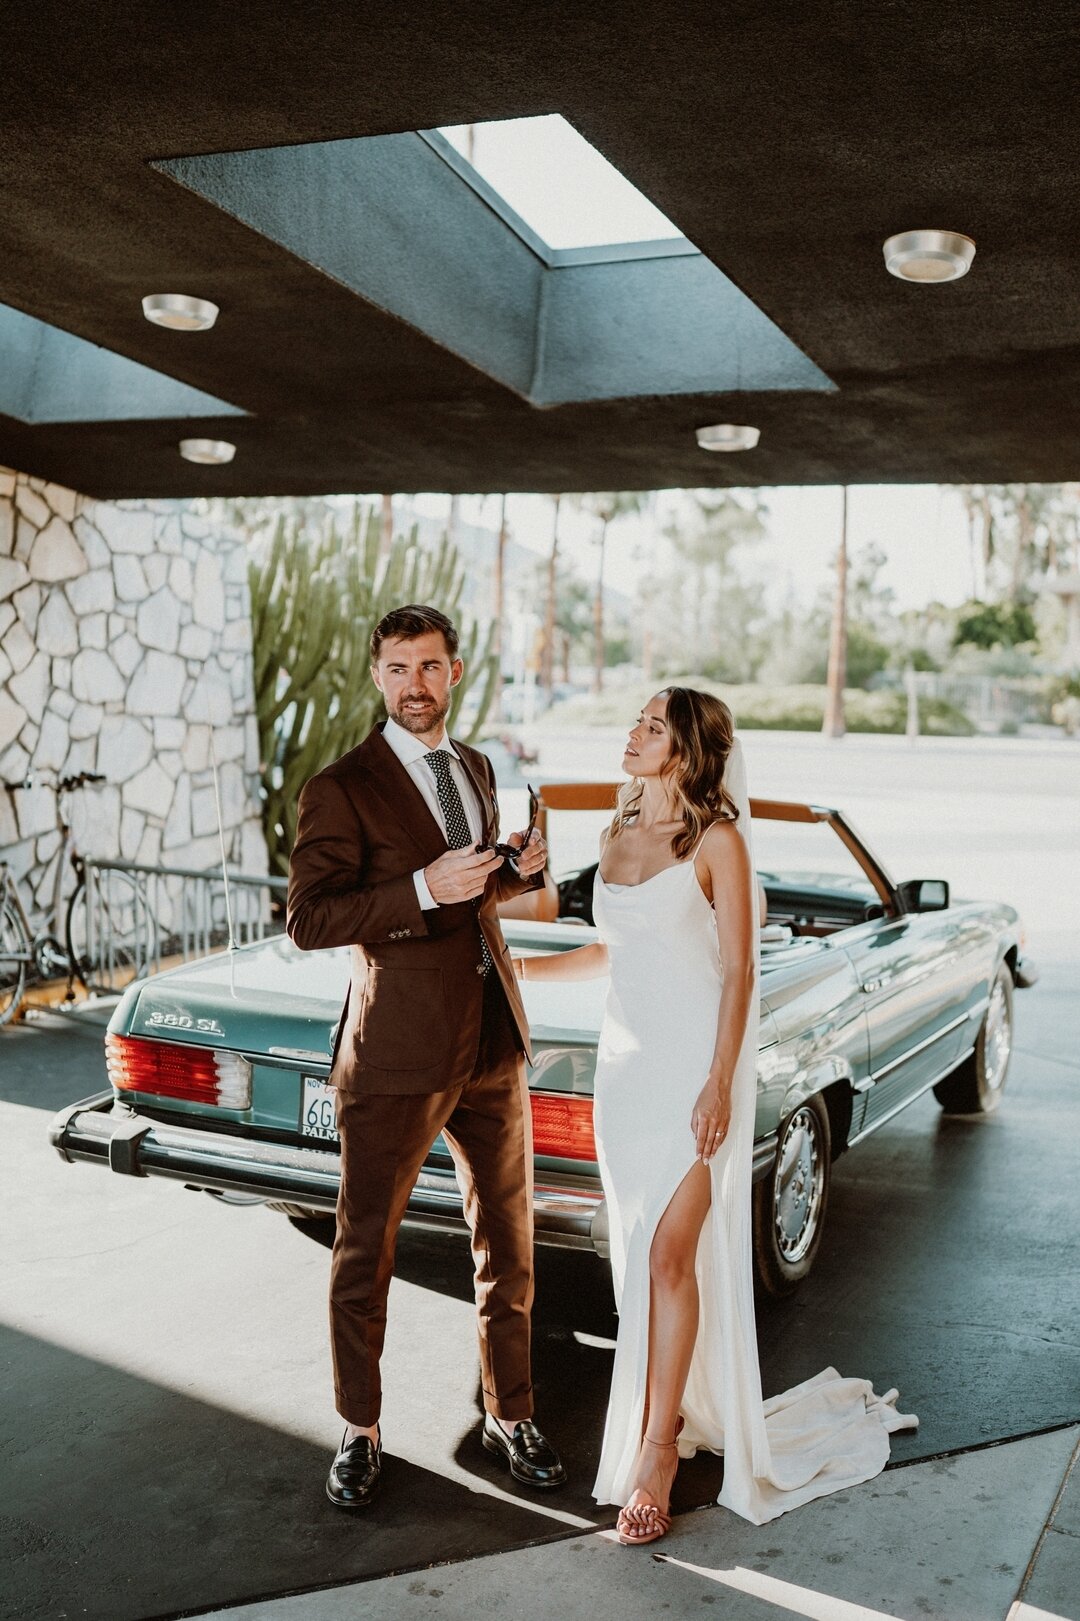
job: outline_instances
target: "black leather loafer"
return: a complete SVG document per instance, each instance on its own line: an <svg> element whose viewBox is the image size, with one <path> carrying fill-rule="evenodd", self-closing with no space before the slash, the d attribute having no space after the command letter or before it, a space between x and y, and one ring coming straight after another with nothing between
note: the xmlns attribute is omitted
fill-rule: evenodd
<svg viewBox="0 0 1080 1621"><path fill-rule="evenodd" d="M564 1467L557 1453L531 1421L517 1422L511 1438L491 1414L486 1413L482 1441L485 1449L507 1460L512 1477L520 1483L536 1489L553 1489L564 1485L567 1477Z"/></svg>
<svg viewBox="0 0 1080 1621"><path fill-rule="evenodd" d="M326 1484L327 1497L338 1507L351 1509L368 1507L377 1493L381 1476L381 1432L379 1443L374 1443L367 1437L359 1437L346 1444L344 1440L333 1462Z"/></svg>

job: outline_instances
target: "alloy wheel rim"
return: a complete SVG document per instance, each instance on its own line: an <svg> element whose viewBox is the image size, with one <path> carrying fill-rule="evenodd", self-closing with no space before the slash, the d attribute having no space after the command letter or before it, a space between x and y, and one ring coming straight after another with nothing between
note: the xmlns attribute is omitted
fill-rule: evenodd
<svg viewBox="0 0 1080 1621"><path fill-rule="evenodd" d="M999 980L994 986L986 1018L984 1046L984 1065L986 1084L991 1091L998 1091L1003 1084L1011 1050L1011 1027L1006 992Z"/></svg>
<svg viewBox="0 0 1080 1621"><path fill-rule="evenodd" d="M812 1244L819 1224L825 1174L819 1124L815 1112L805 1106L796 1111L787 1123L778 1153L779 1167L775 1182L774 1205L774 1224L779 1250L785 1262L792 1265L804 1258Z"/></svg>

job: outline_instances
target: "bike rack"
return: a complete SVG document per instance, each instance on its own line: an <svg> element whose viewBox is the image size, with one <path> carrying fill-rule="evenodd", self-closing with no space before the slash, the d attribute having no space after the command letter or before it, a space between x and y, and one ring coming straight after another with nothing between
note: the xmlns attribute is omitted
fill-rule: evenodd
<svg viewBox="0 0 1080 1621"><path fill-rule="evenodd" d="M88 957L98 968L99 983L90 983L90 990L112 991L123 963L133 958L140 977L226 947L228 936L223 875L220 868L196 870L177 866L151 865L119 860L89 860L85 860ZM244 945L283 931L283 915L272 908L273 899L284 899L288 881L281 877L229 870L235 943Z"/></svg>

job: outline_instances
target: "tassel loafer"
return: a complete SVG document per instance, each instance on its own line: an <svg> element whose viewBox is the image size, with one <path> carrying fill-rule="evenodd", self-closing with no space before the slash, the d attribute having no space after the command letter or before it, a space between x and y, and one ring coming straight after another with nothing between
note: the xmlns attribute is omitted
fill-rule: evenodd
<svg viewBox="0 0 1080 1621"><path fill-rule="evenodd" d="M326 1493L331 1502L340 1508L357 1509L369 1506L377 1494L381 1477L382 1452L381 1437L377 1443L362 1435L349 1442L343 1441L335 1457L326 1482Z"/></svg>
<svg viewBox="0 0 1080 1621"><path fill-rule="evenodd" d="M515 1424L513 1435L509 1436L492 1414L486 1414L482 1438L484 1449L508 1461L511 1476L520 1483L536 1489L546 1490L558 1488L565 1484L567 1476L559 1455L531 1421L521 1421Z"/></svg>

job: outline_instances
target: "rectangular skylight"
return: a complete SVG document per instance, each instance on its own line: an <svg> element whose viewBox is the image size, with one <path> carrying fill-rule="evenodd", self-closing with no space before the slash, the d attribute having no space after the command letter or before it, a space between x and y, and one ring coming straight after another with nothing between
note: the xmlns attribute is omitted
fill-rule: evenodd
<svg viewBox="0 0 1080 1621"><path fill-rule="evenodd" d="M552 250L609 246L632 242L680 239L683 233L559 114L441 128L440 132L498 194Z"/></svg>

